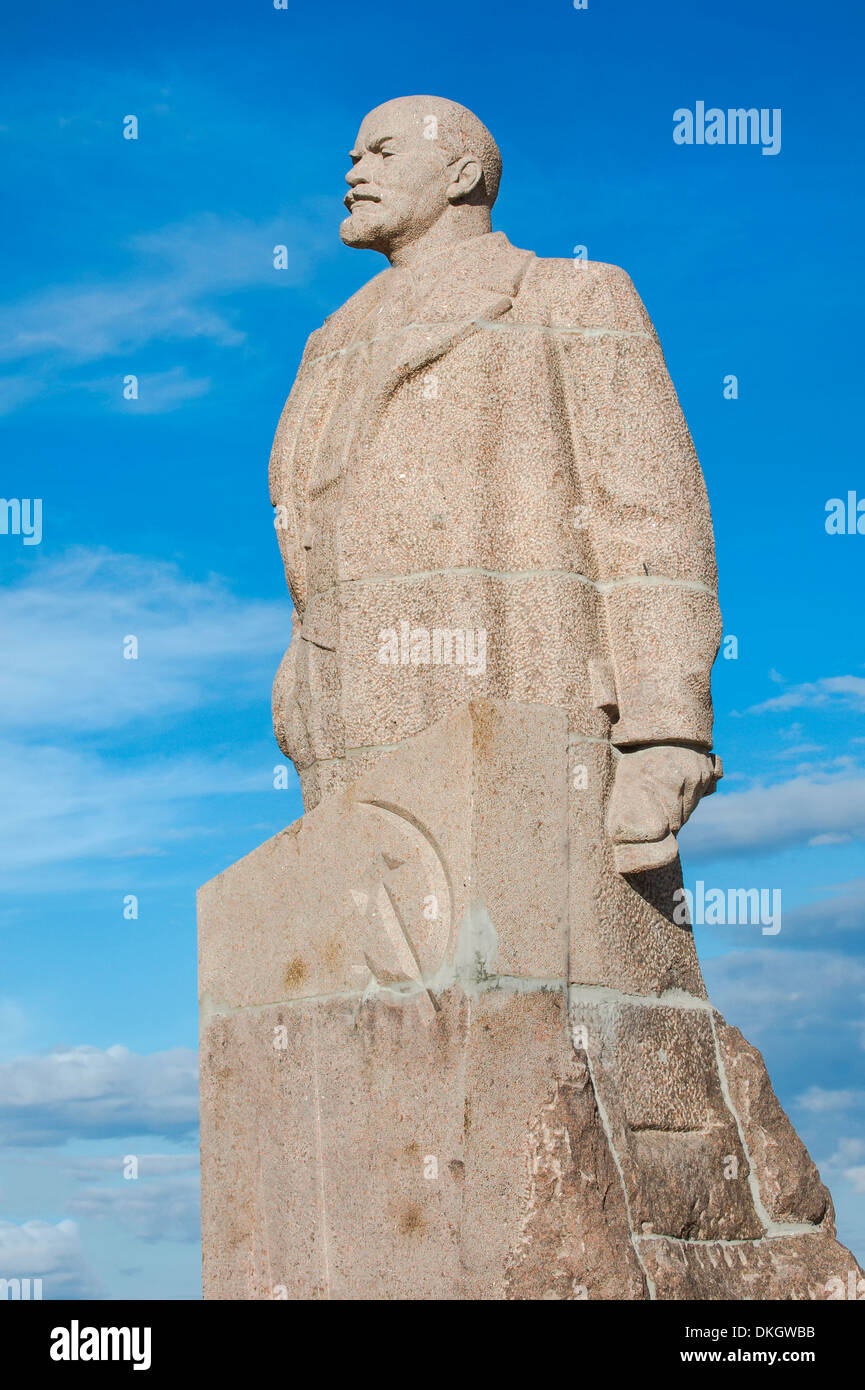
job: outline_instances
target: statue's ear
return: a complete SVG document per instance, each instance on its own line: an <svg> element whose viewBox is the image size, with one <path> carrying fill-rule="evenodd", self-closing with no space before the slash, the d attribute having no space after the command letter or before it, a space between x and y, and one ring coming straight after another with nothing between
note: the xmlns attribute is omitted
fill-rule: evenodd
<svg viewBox="0 0 865 1390"><path fill-rule="evenodd" d="M470 156L462 156L451 166L452 180L447 189L448 199L452 202L457 202L468 198L478 189L482 189L483 181L483 169L478 160Z"/></svg>

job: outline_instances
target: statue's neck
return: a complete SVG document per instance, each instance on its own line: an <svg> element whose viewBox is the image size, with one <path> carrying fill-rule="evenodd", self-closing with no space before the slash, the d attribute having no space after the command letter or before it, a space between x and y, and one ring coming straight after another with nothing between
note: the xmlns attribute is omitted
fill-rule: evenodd
<svg viewBox="0 0 865 1390"><path fill-rule="evenodd" d="M443 218L415 239L393 249L387 256L391 266L398 268L411 268L450 251L470 240L489 233L491 229L489 216L485 208L486 217L471 220L449 221Z"/></svg>

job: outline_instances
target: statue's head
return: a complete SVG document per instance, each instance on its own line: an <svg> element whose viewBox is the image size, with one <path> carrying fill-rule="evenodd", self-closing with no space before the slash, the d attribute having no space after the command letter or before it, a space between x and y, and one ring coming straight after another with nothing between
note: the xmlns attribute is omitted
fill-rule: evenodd
<svg viewBox="0 0 865 1390"><path fill-rule="evenodd" d="M428 96L395 98L374 109L363 119L351 156L353 167L345 177L351 189L344 199L350 215L341 223L340 236L347 246L378 250L398 264L408 249L421 241L444 244L490 230L490 211L496 198L501 172L501 156L489 131L467 108L449 100Z"/></svg>

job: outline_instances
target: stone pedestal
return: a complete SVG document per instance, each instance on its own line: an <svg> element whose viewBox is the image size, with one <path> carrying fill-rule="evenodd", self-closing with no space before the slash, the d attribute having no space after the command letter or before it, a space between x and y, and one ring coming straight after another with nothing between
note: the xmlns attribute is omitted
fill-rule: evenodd
<svg viewBox="0 0 865 1390"><path fill-rule="evenodd" d="M608 742L574 733L563 710L486 701L464 706L370 766L358 765L358 778L200 889L204 1297L222 1299L651 1299L826 1299L862 1278L855 1260L835 1239L831 1198L775 1097L759 1054L710 1007L689 930L672 920L679 865L626 878L616 874L602 821L615 758Z"/></svg>

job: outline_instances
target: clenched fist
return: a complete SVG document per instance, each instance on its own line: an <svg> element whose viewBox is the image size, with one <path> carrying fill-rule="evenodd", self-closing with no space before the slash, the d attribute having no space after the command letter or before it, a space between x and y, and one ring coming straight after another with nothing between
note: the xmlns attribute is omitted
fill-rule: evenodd
<svg viewBox="0 0 865 1390"><path fill-rule="evenodd" d="M622 875L659 867L673 861L679 853L675 835L688 819L701 798L712 793L723 774L721 760L717 756L675 745L655 745L618 756L613 787L607 811L607 831L613 843L616 868Z"/></svg>

